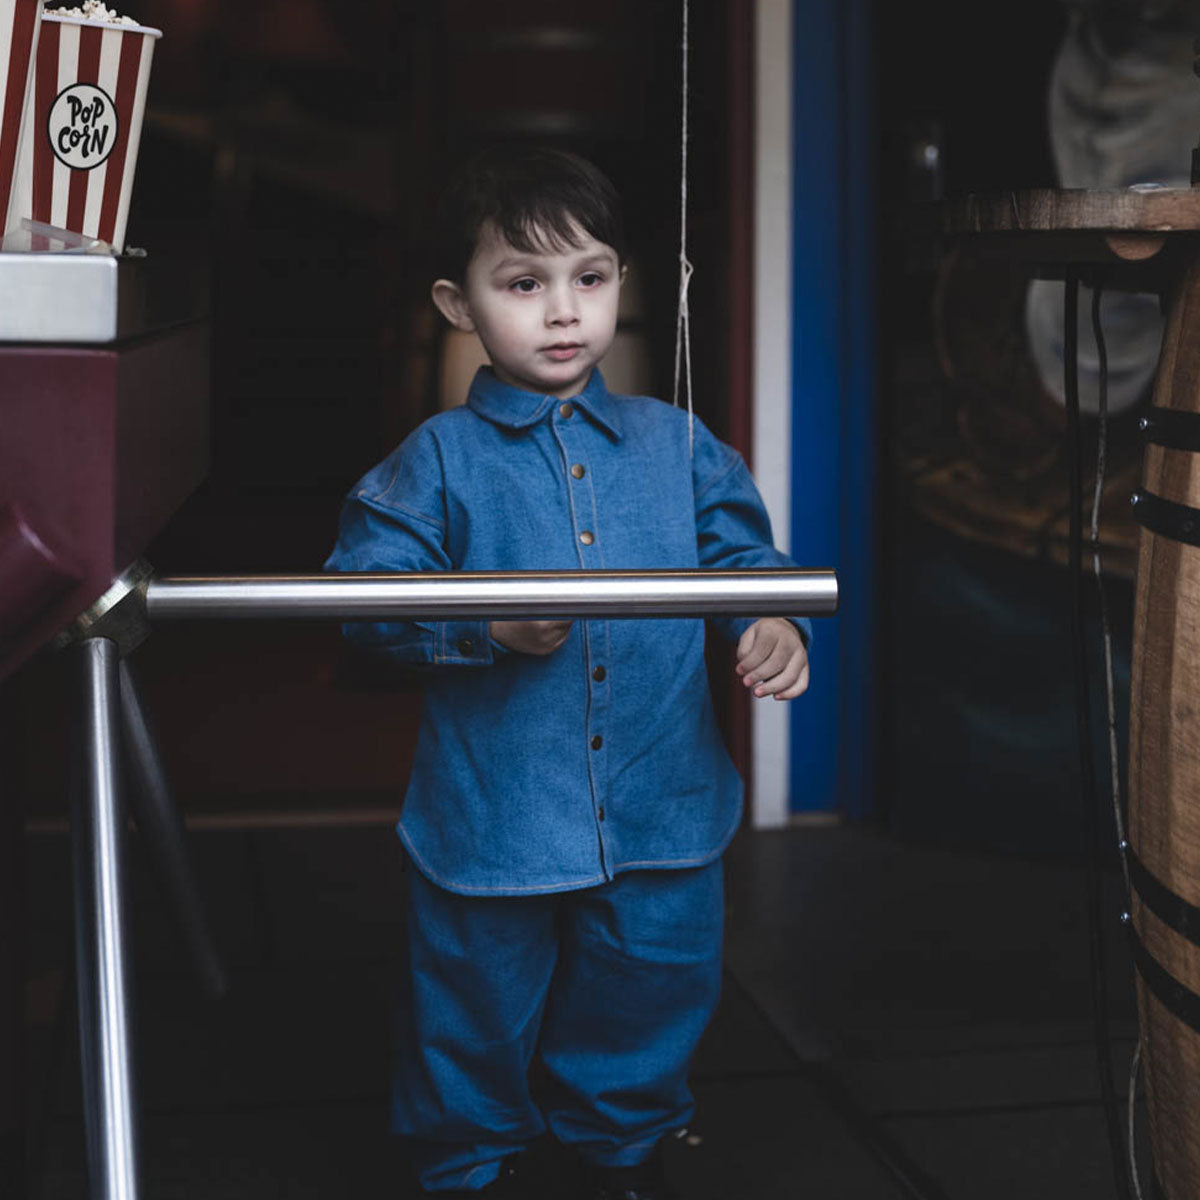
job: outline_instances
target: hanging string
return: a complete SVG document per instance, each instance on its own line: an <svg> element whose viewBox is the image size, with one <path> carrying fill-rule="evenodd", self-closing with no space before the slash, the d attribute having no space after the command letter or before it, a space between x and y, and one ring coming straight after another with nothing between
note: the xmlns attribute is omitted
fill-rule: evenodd
<svg viewBox="0 0 1200 1200"><path fill-rule="evenodd" d="M688 411L689 453L694 447L694 423L688 291L693 269L687 253L688 148L689 84L688 80L689 54L689 0L683 0L682 9L681 181L680 190L680 226L679 277L674 365L673 404L678 408L682 373Z"/></svg>

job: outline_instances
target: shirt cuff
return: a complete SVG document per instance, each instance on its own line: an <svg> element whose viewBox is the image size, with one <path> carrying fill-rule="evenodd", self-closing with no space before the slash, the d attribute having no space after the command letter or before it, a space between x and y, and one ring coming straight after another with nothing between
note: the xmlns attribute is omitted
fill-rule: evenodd
<svg viewBox="0 0 1200 1200"><path fill-rule="evenodd" d="M494 661L492 643L489 634L489 623L485 621L439 622L434 630L434 663L438 665L488 665Z"/></svg>

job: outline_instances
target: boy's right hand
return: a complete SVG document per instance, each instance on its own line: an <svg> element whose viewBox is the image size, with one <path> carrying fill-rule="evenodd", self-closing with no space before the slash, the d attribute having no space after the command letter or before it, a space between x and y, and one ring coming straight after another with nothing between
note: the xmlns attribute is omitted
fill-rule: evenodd
<svg viewBox="0 0 1200 1200"><path fill-rule="evenodd" d="M568 637L573 621L546 620L542 621L494 621L490 623L490 634L493 639L509 649L523 653L544 656L549 655L563 644Z"/></svg>

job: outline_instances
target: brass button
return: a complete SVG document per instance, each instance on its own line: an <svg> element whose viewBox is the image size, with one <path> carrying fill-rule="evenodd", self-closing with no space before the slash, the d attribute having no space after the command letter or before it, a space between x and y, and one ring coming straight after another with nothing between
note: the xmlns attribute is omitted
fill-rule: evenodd
<svg viewBox="0 0 1200 1200"><path fill-rule="evenodd" d="M586 473L584 467L580 464L577 463L571 466L570 471L571 475L576 479L582 479Z"/></svg>
<svg viewBox="0 0 1200 1200"><path fill-rule="evenodd" d="M600 806L598 810L598 818L600 822L604 822L606 814L604 806Z"/></svg>
<svg viewBox="0 0 1200 1200"><path fill-rule="evenodd" d="M594 534L588 530L583 530L579 536L579 540L585 545L592 545L595 540Z"/></svg>
<svg viewBox="0 0 1200 1200"><path fill-rule="evenodd" d="M594 670L592 674L593 679L597 682L603 682L606 677L606 669L602 666L597 666Z"/></svg>
<svg viewBox="0 0 1200 1200"><path fill-rule="evenodd" d="M468 656L472 654L474 650L474 642L470 639L464 638L458 642L457 647L460 653L464 656Z"/></svg>
<svg viewBox="0 0 1200 1200"><path fill-rule="evenodd" d="M594 735L591 740L591 748L594 750L599 750L603 744L603 739L601 735Z"/></svg>
<svg viewBox="0 0 1200 1200"><path fill-rule="evenodd" d="M574 407L568 402L564 402L559 409L560 415L564 418L570 418L574 412Z"/></svg>

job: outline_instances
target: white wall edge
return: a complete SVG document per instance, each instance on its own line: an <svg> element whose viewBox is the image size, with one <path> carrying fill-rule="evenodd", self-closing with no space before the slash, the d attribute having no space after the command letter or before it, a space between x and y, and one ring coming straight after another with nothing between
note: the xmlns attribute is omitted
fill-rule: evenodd
<svg viewBox="0 0 1200 1200"><path fill-rule="evenodd" d="M781 549L790 550L792 363L792 0L757 0L755 42L756 129L755 138L754 359L752 450L755 477L770 516L775 542ZM752 787L749 800L752 826L759 829L785 826L789 817L790 705L761 700L754 704L751 735Z"/></svg>

